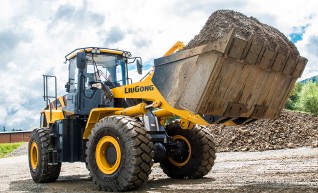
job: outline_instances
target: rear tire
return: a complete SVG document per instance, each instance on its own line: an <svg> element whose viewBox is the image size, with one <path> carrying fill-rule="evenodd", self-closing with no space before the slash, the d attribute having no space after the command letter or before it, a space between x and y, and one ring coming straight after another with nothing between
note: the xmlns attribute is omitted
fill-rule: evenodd
<svg viewBox="0 0 318 193"><path fill-rule="evenodd" d="M153 163L153 145L150 137L140 123L132 118L121 116L112 116L101 119L92 130L87 143L86 156L87 154L86 160L89 171L94 183L102 190L107 191L124 191L139 188L143 183L147 181L150 174Z"/></svg>
<svg viewBox="0 0 318 193"><path fill-rule="evenodd" d="M215 145L213 141L213 137L209 130L202 126L196 125L193 129L187 130L181 129L179 121L174 121L169 124L166 128L166 133L170 136L176 141L183 143L185 150L182 156L178 157L168 157L160 162L160 166L165 174L172 178L182 179L187 178L200 178L208 174L212 168L214 164L214 160L216 159L215 150Z"/></svg>
<svg viewBox="0 0 318 193"><path fill-rule="evenodd" d="M37 129L33 130L32 134L31 134L28 146L29 164L30 171L32 178L36 183L40 183L53 182L57 180L59 176L61 168L61 162L56 165L48 165L48 148L50 147L49 130L47 129L39 128L41 129Z"/></svg>

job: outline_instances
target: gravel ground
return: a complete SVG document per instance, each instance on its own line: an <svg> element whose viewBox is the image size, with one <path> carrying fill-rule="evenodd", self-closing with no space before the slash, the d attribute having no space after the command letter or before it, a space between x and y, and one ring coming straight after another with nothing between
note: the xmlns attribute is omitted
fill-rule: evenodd
<svg viewBox="0 0 318 193"><path fill-rule="evenodd" d="M256 122L245 126L237 127L228 127L220 126L210 127L214 134L218 152L215 165L211 172L203 179L191 180L173 180L169 178L163 173L158 164L154 165L153 170L148 182L137 191L144 192L193 192L193 190L197 190L201 192L308 192L318 192L318 149L316 144L318 139L318 117L306 114L287 111L283 111L279 119L275 120L260 120ZM27 143L23 143L18 149L8 155L7 158L0 159L0 192L98 192L97 188L91 181L87 170L84 163L63 163L60 177L56 183L36 184L32 181L29 172L27 158ZM232 152L234 151L259 151L257 152ZM281 149L286 147L295 149ZM220 152L222 151L232 151L230 152ZM277 149L267 151L269 149Z"/></svg>
<svg viewBox="0 0 318 193"><path fill-rule="evenodd" d="M275 150L259 152L228 152L218 153L216 163L211 172L204 179L188 180L173 180L167 177L162 171L156 163L148 181L137 192L191 192L195 191L204 192L300 192L318 192L318 148L300 148L293 149ZM97 188L91 181L84 163L63 163L60 178L54 183L37 184L32 181L29 172L27 160L27 155L13 157L0 159L0 191L7 192L98 192Z"/></svg>

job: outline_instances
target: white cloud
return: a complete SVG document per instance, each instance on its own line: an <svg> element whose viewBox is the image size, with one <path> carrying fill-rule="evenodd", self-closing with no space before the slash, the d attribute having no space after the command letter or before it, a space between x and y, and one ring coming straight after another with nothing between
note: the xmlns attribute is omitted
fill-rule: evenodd
<svg viewBox="0 0 318 193"><path fill-rule="evenodd" d="M307 58L308 62L304 72L301 78L302 79L308 78L315 75L318 75L318 46L315 46L312 41L312 37L318 34L318 17L317 13L318 1L313 0L309 0L302 2L297 0L287 1L289 2L283 1L272 0L264 1L257 1L249 0L246 6L245 11L250 15L254 15L257 19L259 15L260 21L267 23L277 28L281 31L287 36L288 36L292 33L304 32L302 39L296 43L296 45L301 55ZM305 31L303 31L302 27L306 27Z"/></svg>
<svg viewBox="0 0 318 193"><path fill-rule="evenodd" d="M300 41L296 43L296 45L300 51L301 54L309 59L308 63L302 77L302 79L311 77L318 74L318 24L317 26L318 20L318 16L317 14L313 14L306 22L308 26L305 31L303 35L303 40Z"/></svg>
<svg viewBox="0 0 318 193"><path fill-rule="evenodd" d="M312 42L318 32L317 26L318 18L315 10L318 6L317 1L292 1L262 0L258 1L252 0L205 0L199 1L173 0L152 1L142 0L131 1L127 0L122 1L108 0L82 1L60 0L56 1L24 0L14 2L7 0L2 0L0 8L0 39L1 56L0 71L1 78L0 85L2 89L0 93L0 125L6 125L8 129L28 129L39 122L39 112L44 106L42 99L42 74L55 74L58 78L58 94L65 93L64 85L67 79L67 67L64 63L64 56L75 48L89 46L97 46L115 48L131 51L134 56L142 56L145 65L153 64L153 59L160 57L178 40L182 41L186 44L190 40L198 33L212 12L219 9L233 9L254 17L281 30L287 37L290 33L297 32L303 26L308 26L304 32L303 39L296 44L301 54L309 59L308 66L305 71L304 77L317 73L318 54ZM138 80L142 77L134 71L130 73L134 80ZM13 111L12 107L19 107L17 111Z"/></svg>

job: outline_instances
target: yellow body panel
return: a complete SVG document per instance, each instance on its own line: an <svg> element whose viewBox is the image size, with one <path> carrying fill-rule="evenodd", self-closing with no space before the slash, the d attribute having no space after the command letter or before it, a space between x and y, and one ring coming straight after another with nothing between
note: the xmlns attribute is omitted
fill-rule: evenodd
<svg viewBox="0 0 318 193"><path fill-rule="evenodd" d="M141 103L137 105L132 107L126 108L98 108L92 109L92 111L90 113L83 136L83 139L87 139L92 129L97 122L101 119L107 116L116 115L123 115L133 117L140 115L142 115L146 113L146 108L145 110L146 105L145 103Z"/></svg>
<svg viewBox="0 0 318 193"><path fill-rule="evenodd" d="M65 102L64 104L64 98L63 100L64 96L59 96L61 97L58 97L59 102L60 100L61 106L62 107L66 106Z"/></svg>
<svg viewBox="0 0 318 193"><path fill-rule="evenodd" d="M44 110L44 113L46 117L46 118L48 124L54 123L57 119L58 120L64 119L64 115L62 110ZM52 113L51 115L49 114Z"/></svg>
<svg viewBox="0 0 318 193"><path fill-rule="evenodd" d="M186 110L182 110L176 109L169 105L160 93L151 80L152 76L153 76L153 72L152 71L144 81L143 81L128 85L112 89L114 98L130 98L143 99L147 101L153 101L160 102L161 104L159 108L167 111L174 115L177 115L191 122L201 125L208 125L208 123L200 116L196 114L194 114Z"/></svg>
<svg viewBox="0 0 318 193"><path fill-rule="evenodd" d="M91 131L91 130L98 121L103 118L107 116L115 115L113 114L117 111L125 110L123 109L125 108L94 108L96 109L92 109L92 111L90 113L89 117L87 121L86 127L83 135L83 139L87 139Z"/></svg>
<svg viewBox="0 0 318 193"><path fill-rule="evenodd" d="M56 99L59 101L60 104L61 105L56 108L55 105L55 101L53 101L47 106L45 110L41 111L42 112L40 113L45 115L47 121L47 125L53 123L57 120L64 119L65 115L63 114L66 113L62 111L63 107L67 106L66 105L64 101L64 96L61 96ZM73 112L67 112L67 115L71 115L75 113ZM42 127L43 126L43 122L42 121L41 125L42 123ZM53 108L52 109L52 110L49 109ZM49 114L52 113L52 115Z"/></svg>

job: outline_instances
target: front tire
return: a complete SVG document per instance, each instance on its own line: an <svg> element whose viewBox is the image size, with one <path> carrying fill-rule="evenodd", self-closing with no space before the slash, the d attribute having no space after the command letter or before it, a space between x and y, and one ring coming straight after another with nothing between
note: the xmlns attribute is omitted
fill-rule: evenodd
<svg viewBox="0 0 318 193"><path fill-rule="evenodd" d="M213 136L207 128L197 125L192 129L187 130L181 129L179 121L174 121L169 124L166 128L167 134L172 137L175 142L177 142L180 147L183 147L181 153L178 153L177 156L172 154L162 161L160 162L160 166L165 174L166 174L171 178L183 179L188 178L194 179L195 178L200 178L208 174L212 168L214 164L214 160L216 159L215 150L215 145L213 141Z"/></svg>
<svg viewBox="0 0 318 193"><path fill-rule="evenodd" d="M92 130L87 143L86 156L87 154L86 160L89 171L94 183L102 190L107 191L125 191L139 188L143 183L147 181L150 174L153 163L153 145L150 137L140 123L137 121L128 117L120 116L112 116L101 119Z"/></svg>
<svg viewBox="0 0 318 193"><path fill-rule="evenodd" d="M59 176L61 168L61 162L56 165L49 165L48 162L48 149L50 146L49 131L50 130L41 128L39 129L35 129L31 134L28 146L29 164L30 172L33 180L37 183L42 183L53 182L57 180Z"/></svg>

